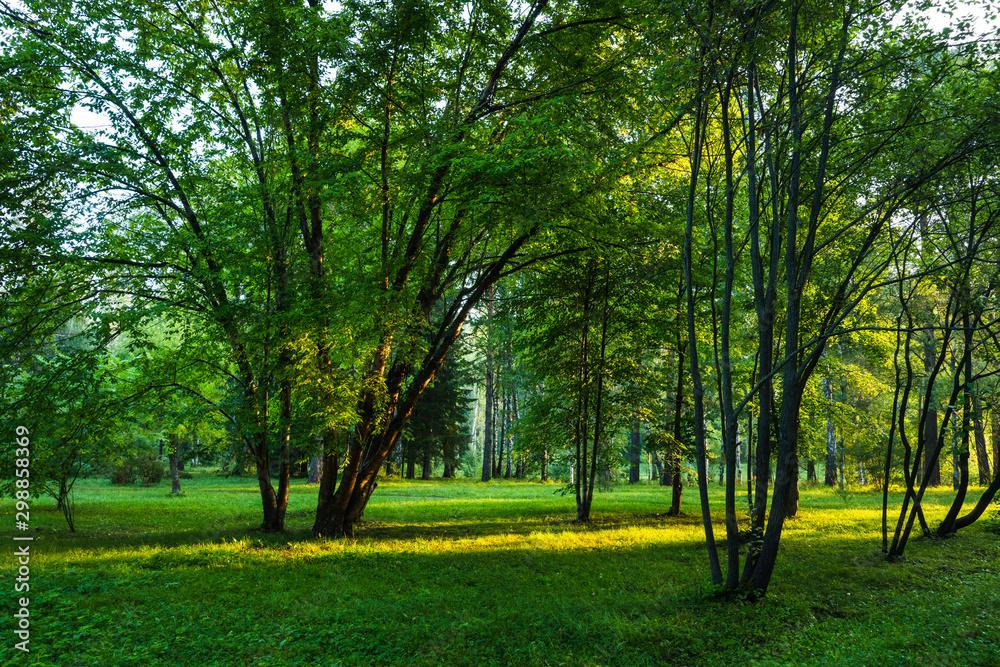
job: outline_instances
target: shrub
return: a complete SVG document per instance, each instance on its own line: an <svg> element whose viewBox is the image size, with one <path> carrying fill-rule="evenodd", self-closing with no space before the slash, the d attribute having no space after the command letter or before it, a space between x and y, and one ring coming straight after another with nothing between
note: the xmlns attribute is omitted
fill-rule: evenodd
<svg viewBox="0 0 1000 667"><path fill-rule="evenodd" d="M151 486L159 483L165 475L165 467L159 458L151 452L147 452L136 457L135 462L138 477L142 486Z"/></svg>
<svg viewBox="0 0 1000 667"><path fill-rule="evenodd" d="M130 458L125 458L110 466L109 471L110 482L114 485L130 485L134 484L137 478L137 467L134 459Z"/></svg>

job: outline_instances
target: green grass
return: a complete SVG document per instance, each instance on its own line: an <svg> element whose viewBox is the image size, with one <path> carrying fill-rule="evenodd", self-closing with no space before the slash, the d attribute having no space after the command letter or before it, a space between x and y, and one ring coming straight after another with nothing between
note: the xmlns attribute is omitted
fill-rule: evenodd
<svg viewBox="0 0 1000 667"><path fill-rule="evenodd" d="M255 478L227 479L201 473L183 483L185 497L168 498L169 483L152 488L114 488L102 480L81 480L76 495L78 533L70 534L49 499L32 502L31 654L15 651L10 631L0 647L0 665L473 665L908 665L1000 666L1000 537L979 524L948 540L913 539L904 562L886 563L880 555L880 495L859 492L843 497L825 488L803 489L801 517L789 522L769 596L757 604L719 598L709 583L694 489L687 489L684 517L666 518L670 490L656 485L621 486L595 497L593 525L575 526L573 498L559 495L555 484L384 481L371 500L364 525L353 540L316 540L309 534L317 487L293 483L286 534L275 537L258 532L260 510ZM5 610L14 610L14 558L8 555L1 567ZM932 493L926 505L930 521L943 516L950 493ZM13 502L3 500L4 526L14 526ZM714 485L711 492L721 514L721 495Z"/></svg>

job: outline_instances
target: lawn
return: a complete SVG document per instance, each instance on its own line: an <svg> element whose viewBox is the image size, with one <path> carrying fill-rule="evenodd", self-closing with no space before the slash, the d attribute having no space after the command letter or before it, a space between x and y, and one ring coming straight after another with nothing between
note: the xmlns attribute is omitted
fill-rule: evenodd
<svg viewBox="0 0 1000 667"><path fill-rule="evenodd" d="M0 648L0 664L69 667L79 665L498 665L942 665L1000 666L1000 538L984 521L948 540L914 538L903 562L885 563L879 550L880 494L859 492L843 495L824 488L803 488L801 517L788 522L774 582L765 600L755 604L719 597L709 583L700 519L689 488L682 518L666 517L670 489L653 485L619 486L595 496L593 524L575 525L573 499L549 483L385 480L373 496L361 530L353 539L315 539L310 532L317 488L295 480L291 494L287 534L273 536L256 531L261 508L255 478L223 478L203 470L184 482L185 497L168 497L169 482L150 488L114 488L104 479L80 480L76 493L77 533L70 533L49 499L34 500L31 513L30 654L15 650L11 632ZM3 561L5 616L16 610L14 555ZM928 519L943 516L950 494L944 490L929 497ZM3 500L4 540L13 545L14 501ZM721 519L721 492L711 489Z"/></svg>

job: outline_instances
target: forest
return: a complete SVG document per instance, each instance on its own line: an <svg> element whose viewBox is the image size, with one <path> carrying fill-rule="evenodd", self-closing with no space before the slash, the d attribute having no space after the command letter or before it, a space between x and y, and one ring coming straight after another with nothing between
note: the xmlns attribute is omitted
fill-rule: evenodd
<svg viewBox="0 0 1000 667"><path fill-rule="evenodd" d="M861 502L873 569L905 563L915 545L964 543L997 573L1000 475L1000 86L997 16L993 4L887 0L609 0L340 0L266 0L246 4L215 0L0 0L0 400L4 437L0 482L9 523L50 512L64 548L103 549L100 513L115 514L120 491L167 510L191 503L191 531L297 549L344 550L364 539L421 543L424 519L410 507L390 532L392 498L474 496L485 516L510 500L510 521L543 517L521 496L533 489L570 534L655 515L657 527L686 526L700 548L686 575L726 604L766 605L812 507L839 527ZM217 528L228 510L191 498L226 489L253 491L246 527ZM556 664L641 664L583 653ZM119 537L136 540L145 510L133 510ZM701 664L701 654L656 654L660 664ZM368 657L328 664L406 664L401 656ZM496 664L551 664L519 653ZM149 492L167 477L173 499ZM986 647L1000 650L995 624Z"/></svg>

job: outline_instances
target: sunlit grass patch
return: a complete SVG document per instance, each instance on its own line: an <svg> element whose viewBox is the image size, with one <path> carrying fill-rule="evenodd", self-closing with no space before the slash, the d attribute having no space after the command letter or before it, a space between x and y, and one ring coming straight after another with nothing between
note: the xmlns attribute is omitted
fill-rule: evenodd
<svg viewBox="0 0 1000 667"><path fill-rule="evenodd" d="M880 553L881 495L857 492L845 498L826 488L803 488L801 517L788 522L773 585L764 601L754 605L718 597L709 582L700 515L689 494L683 517L665 517L670 489L644 484L597 494L592 524L574 524L574 501L552 484L388 481L381 483L353 539L316 539L309 532L317 487L294 482L287 534L271 535L259 531L259 500L252 482L200 474L184 483L186 497L167 499L165 487L121 489L87 479L77 494L79 532L72 535L43 509L32 557L33 660L42 665L138 664L161 665L641 665L778 664L833 665L887 664L994 665L1000 646L1000 625L991 611L1000 607L1000 552L995 534L975 527L949 540L914 539L903 562L886 563ZM930 497L927 512L944 514L948 493ZM722 495L713 484L713 513L722 519ZM0 649L3 665L14 658L6 645Z"/></svg>

